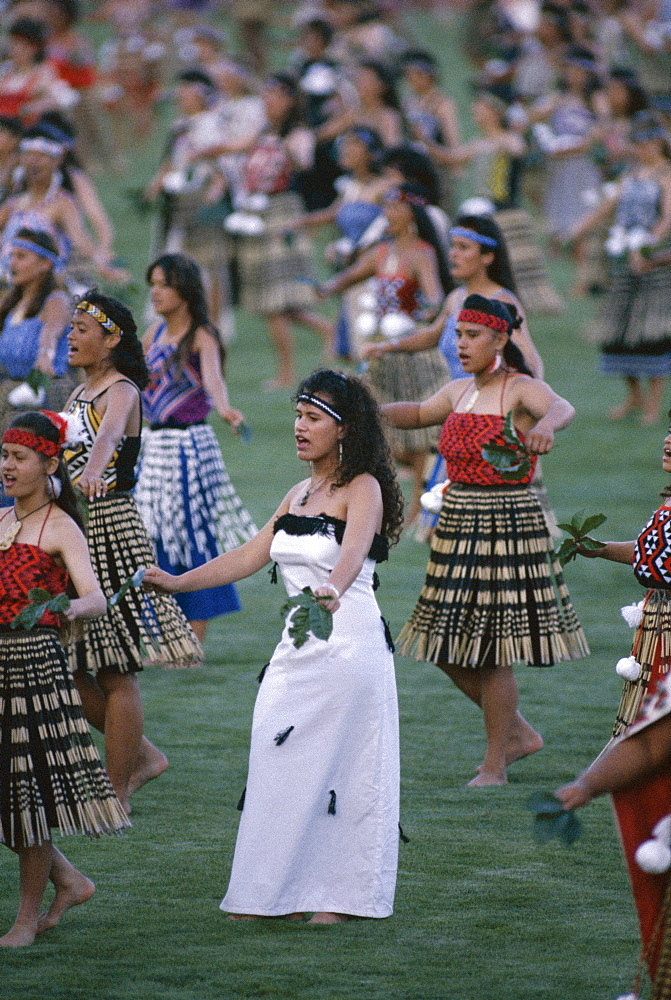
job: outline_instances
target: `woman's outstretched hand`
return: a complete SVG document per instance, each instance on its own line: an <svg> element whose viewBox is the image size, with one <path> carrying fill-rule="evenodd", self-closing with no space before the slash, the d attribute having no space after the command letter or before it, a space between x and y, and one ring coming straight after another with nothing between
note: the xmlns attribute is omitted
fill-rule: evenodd
<svg viewBox="0 0 671 1000"><path fill-rule="evenodd" d="M143 588L165 593L176 593L178 588L177 585L178 577L161 570L158 566L154 565L146 569L143 580Z"/></svg>
<svg viewBox="0 0 671 1000"><path fill-rule="evenodd" d="M328 585L323 585L315 588L314 593L315 597L319 599L324 608L333 614L340 606L340 599L335 596L334 590L335 589Z"/></svg>
<svg viewBox="0 0 671 1000"><path fill-rule="evenodd" d="M564 809L568 811L584 806L592 800L594 793L584 779L578 778L572 782L557 789L554 793L555 797L561 802Z"/></svg>

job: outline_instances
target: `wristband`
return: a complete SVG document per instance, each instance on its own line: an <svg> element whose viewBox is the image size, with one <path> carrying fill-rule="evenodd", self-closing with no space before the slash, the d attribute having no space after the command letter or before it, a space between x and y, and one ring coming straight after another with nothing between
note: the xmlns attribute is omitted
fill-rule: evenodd
<svg viewBox="0 0 671 1000"><path fill-rule="evenodd" d="M335 600L339 600L341 595L335 586L329 583L322 584L322 587L329 590L333 593Z"/></svg>

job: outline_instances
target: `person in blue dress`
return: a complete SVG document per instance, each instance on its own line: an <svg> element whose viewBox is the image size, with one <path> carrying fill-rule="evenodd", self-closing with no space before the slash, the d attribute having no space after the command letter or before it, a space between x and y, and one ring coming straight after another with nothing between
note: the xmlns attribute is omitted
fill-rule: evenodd
<svg viewBox="0 0 671 1000"><path fill-rule="evenodd" d="M235 431L243 422L243 414L230 406L223 374L223 351L216 329L208 319L204 289L196 262L182 254L164 254L151 264L146 274L153 306L161 321L148 330L143 342L151 381L143 394L143 405L150 428L144 432L136 494L138 508L156 551L159 565L171 573L181 573L202 564L256 535L256 528L230 482L213 429L206 421L213 407ZM201 642L211 618L238 610L241 606L233 584L180 596L179 605Z"/></svg>
<svg viewBox="0 0 671 1000"><path fill-rule="evenodd" d="M0 421L4 427L17 407L12 407L7 398L35 369L52 379L48 391L40 398L26 399L22 408L27 409L46 403L51 408L59 410L72 388L67 359L67 332L71 316L71 305L68 295L58 287L55 269L58 259L58 251L55 243L48 233L21 227L11 242L10 257L10 285L0 305Z"/></svg>

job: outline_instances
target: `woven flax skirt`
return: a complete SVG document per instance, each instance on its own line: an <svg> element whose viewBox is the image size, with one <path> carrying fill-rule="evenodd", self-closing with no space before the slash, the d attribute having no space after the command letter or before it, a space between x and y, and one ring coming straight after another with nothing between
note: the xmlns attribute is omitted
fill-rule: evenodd
<svg viewBox="0 0 671 1000"><path fill-rule="evenodd" d="M589 655L588 645L574 611L557 561L552 554L552 545L540 505L527 486L482 487L452 484L447 493L435 532L425 583L412 616L399 635L400 652L418 659L473 668L507 666L522 660L537 667Z"/></svg>
<svg viewBox="0 0 671 1000"><path fill-rule="evenodd" d="M119 673L140 671L145 662L167 666L184 667L198 665L203 659L202 648L172 596L153 593L131 587L122 600L100 618L87 622L84 628L84 639L71 647L71 669L85 669L96 672L100 669L110 669ZM156 557L133 498L127 493L113 493L90 504L87 533L90 557L96 576L108 600L137 569L156 564Z"/></svg>
<svg viewBox="0 0 671 1000"><path fill-rule="evenodd" d="M55 630L37 629L27 633L0 633L0 841L11 847L38 845L50 839L50 828L58 828L61 834L84 833L94 835L116 832L130 825L114 793L100 759L82 712L81 703L68 670L64 652Z"/></svg>
<svg viewBox="0 0 671 1000"><path fill-rule="evenodd" d="M635 681L625 681L613 730L613 737L620 736L636 717L644 697L648 692L652 693L659 679L663 679L668 672L671 665L671 592L659 588L647 592L644 600L642 620L634 635L631 654L641 666L640 675Z"/></svg>

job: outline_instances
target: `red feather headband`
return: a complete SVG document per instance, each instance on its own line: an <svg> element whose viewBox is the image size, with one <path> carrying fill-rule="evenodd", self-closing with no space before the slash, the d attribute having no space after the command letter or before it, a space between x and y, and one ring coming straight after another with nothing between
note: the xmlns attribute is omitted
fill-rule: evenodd
<svg viewBox="0 0 671 1000"><path fill-rule="evenodd" d="M510 325L507 321L501 318L487 313L469 309L462 309L459 314L457 322L462 322L471 323L488 327L498 332L509 334Z"/></svg>

